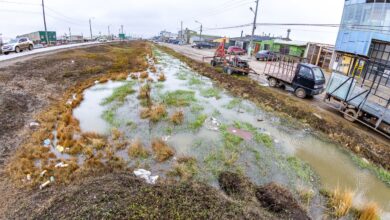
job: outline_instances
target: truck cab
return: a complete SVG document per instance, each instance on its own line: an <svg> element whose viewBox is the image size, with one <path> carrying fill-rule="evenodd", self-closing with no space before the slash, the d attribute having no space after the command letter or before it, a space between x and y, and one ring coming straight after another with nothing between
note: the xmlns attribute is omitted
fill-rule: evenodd
<svg viewBox="0 0 390 220"><path fill-rule="evenodd" d="M320 67L310 64L305 63L301 63L297 66L295 75L291 84L291 85L294 90L296 96L300 98L304 98L307 96L312 96L320 94L324 91L325 79L324 73L322 71Z"/></svg>

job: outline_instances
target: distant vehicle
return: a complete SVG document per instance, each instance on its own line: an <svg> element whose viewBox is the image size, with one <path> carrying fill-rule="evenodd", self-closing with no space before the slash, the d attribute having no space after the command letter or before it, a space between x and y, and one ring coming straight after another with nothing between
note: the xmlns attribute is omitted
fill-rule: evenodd
<svg viewBox="0 0 390 220"><path fill-rule="evenodd" d="M274 62L275 61L277 60L277 56L275 56L275 53L267 50L262 50L257 53L255 57L256 57L256 60L261 61L259 60L266 61L270 60L270 58L272 58Z"/></svg>
<svg viewBox="0 0 390 220"><path fill-rule="evenodd" d="M243 49L239 47L235 46L230 46L227 51L228 54L237 55L242 55L246 54L246 50Z"/></svg>
<svg viewBox="0 0 390 220"><path fill-rule="evenodd" d="M282 56L278 62L267 62L264 73L267 77L270 87L292 88L296 96L303 99L309 96L319 95L324 92L325 78L324 74L321 69L317 66L311 64L305 63L300 62L300 59L296 57ZM274 59L274 57L270 57L270 61Z"/></svg>
<svg viewBox="0 0 390 220"><path fill-rule="evenodd" d="M215 44L207 42L197 42L190 47L195 48L201 49L205 48L210 49L215 47Z"/></svg>
<svg viewBox="0 0 390 220"><path fill-rule="evenodd" d="M99 38L98 41L99 42L107 42L107 39L103 38Z"/></svg>
<svg viewBox="0 0 390 220"><path fill-rule="evenodd" d="M6 55L10 53L10 52L14 52L18 53L24 50L33 50L34 46L33 42L28 38L26 37L21 37L23 38L19 38L13 39L9 42L2 46L1 51Z"/></svg>

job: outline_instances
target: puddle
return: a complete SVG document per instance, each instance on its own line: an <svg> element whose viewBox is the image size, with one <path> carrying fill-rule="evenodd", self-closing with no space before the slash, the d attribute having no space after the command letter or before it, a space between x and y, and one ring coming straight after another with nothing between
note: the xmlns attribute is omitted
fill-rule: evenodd
<svg viewBox="0 0 390 220"><path fill-rule="evenodd" d="M189 106L176 107L167 105L168 116L177 111L184 111L184 121L182 125L173 126L168 117L157 123L153 123L146 119L140 119L141 102L137 98L139 87L143 84L138 82L133 87L136 93L129 95L124 103L116 108L115 117L118 121L117 128L125 134L127 140L141 139L147 149L151 151L151 143L154 138L166 137L168 144L174 148L176 152L175 157L188 156L194 157L198 161L199 167L198 178L216 186L216 180L215 173L223 169L232 169L240 171L247 175L257 184L262 184L274 181L287 185L293 190L296 186L303 185L317 189L321 188L313 178L306 179L296 173L287 160L290 156L295 156L308 163L320 180L322 186L331 190L338 186L345 187L356 191L357 195L354 202L375 201L384 211L386 216L390 210L390 189L370 172L359 169L348 155L341 150L337 146L303 130L294 128L282 122L282 120L264 112L252 103L235 98L214 86L210 80L195 73L185 64L165 54L159 53L157 69L163 72L168 80L164 82L153 82L151 95L154 103L163 102L167 92L175 92L179 90L192 91L197 101L191 102ZM109 82L93 86L84 92L84 101L74 111L74 115L80 122L82 132L96 132L102 134L110 134L110 125L102 117L103 112L111 106L101 106L102 101L113 93L114 89L122 86L124 82ZM148 164L152 172L164 176L175 162L175 158L163 163L156 163L151 157L137 162L141 164ZM195 129L190 126L203 114L208 121L212 117L220 123L221 127L219 131L208 130L206 124ZM227 146L226 141L226 132L232 136L237 131L243 138L240 142ZM126 149L116 153L130 164L137 164L134 160L129 160ZM268 133L271 137L270 142L259 141L255 138L266 138ZM150 76L156 81L157 76L149 71ZM246 123L251 125L249 130Z"/></svg>

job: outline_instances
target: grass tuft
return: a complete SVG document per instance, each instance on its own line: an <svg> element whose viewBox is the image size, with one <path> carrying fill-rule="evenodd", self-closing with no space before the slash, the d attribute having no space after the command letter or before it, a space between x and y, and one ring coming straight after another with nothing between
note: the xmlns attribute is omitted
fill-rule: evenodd
<svg viewBox="0 0 390 220"><path fill-rule="evenodd" d="M359 220L378 220L380 219L379 215L380 211L377 204L373 202L371 202L364 206L360 211L360 213Z"/></svg>
<svg viewBox="0 0 390 220"><path fill-rule="evenodd" d="M175 107L184 106L189 106L191 103L196 101L195 96L195 92L193 91L179 90L178 90L171 92L167 92L167 93L163 95L163 99L166 104L170 106L177 106Z"/></svg>
<svg viewBox="0 0 390 220"><path fill-rule="evenodd" d="M171 120L175 125L179 125L183 123L184 119L184 115L183 111L179 111L175 112L171 117Z"/></svg>
<svg viewBox="0 0 390 220"><path fill-rule="evenodd" d="M134 158L140 158L144 159L148 157L149 157L150 154L148 150L144 148L143 144L142 143L139 139L136 139L136 140L132 142L128 150L128 153L129 157Z"/></svg>
<svg viewBox="0 0 390 220"><path fill-rule="evenodd" d="M338 218L342 217L348 214L348 213L352 206L354 192L347 190L343 191L338 187L330 194L329 203L329 207L331 208L332 212L333 215Z"/></svg>
<svg viewBox="0 0 390 220"><path fill-rule="evenodd" d="M100 104L103 105L107 105L115 101L118 101L119 103L123 103L128 95L129 95L135 92L132 87L134 84L134 82L127 82L126 84L115 89L114 90L111 96L110 96L103 100L104 101Z"/></svg>
<svg viewBox="0 0 390 220"><path fill-rule="evenodd" d="M218 89L214 88L210 88L208 89L204 89L200 91L200 94L204 97L209 98L213 97L217 99L221 99L220 92Z"/></svg>
<svg viewBox="0 0 390 220"><path fill-rule="evenodd" d="M159 104L152 107L150 113L150 120L153 122L157 122L159 121L167 115L166 107L164 105L160 104Z"/></svg>
<svg viewBox="0 0 390 220"><path fill-rule="evenodd" d="M189 128L193 130L196 130L203 126L204 123L208 116L203 114L202 114L198 116L195 121L189 124Z"/></svg>
<svg viewBox="0 0 390 220"><path fill-rule="evenodd" d="M143 79L147 79L149 76L148 72L145 71L140 73L140 78Z"/></svg>
<svg viewBox="0 0 390 220"><path fill-rule="evenodd" d="M157 162L163 162L167 160L173 156L175 151L162 140L160 139L154 139L152 142L152 148L155 154Z"/></svg>
<svg viewBox="0 0 390 220"><path fill-rule="evenodd" d="M159 81L161 82L166 81L166 75L165 77L164 73L161 73L158 77L158 81Z"/></svg>

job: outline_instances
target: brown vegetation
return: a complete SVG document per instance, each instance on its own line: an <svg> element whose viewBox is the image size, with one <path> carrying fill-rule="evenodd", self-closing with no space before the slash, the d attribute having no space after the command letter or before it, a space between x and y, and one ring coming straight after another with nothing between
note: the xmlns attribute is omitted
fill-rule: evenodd
<svg viewBox="0 0 390 220"><path fill-rule="evenodd" d="M173 156L175 152L174 151L171 147L166 144L163 140L155 138L152 142L152 148L155 154L155 159L159 162L163 162L167 160Z"/></svg>
<svg viewBox="0 0 390 220"><path fill-rule="evenodd" d="M143 79L147 79L149 76L148 72L145 71L140 73L140 78Z"/></svg>
<svg viewBox="0 0 390 220"><path fill-rule="evenodd" d="M380 219L379 215L380 211L377 204L372 202L364 206L360 211L360 213L359 220L378 220Z"/></svg>
<svg viewBox="0 0 390 220"><path fill-rule="evenodd" d="M352 206L354 192L347 190L341 190L338 186L330 195L329 201L328 201L330 209L332 210L332 215L333 215L338 218L347 215Z"/></svg>
<svg viewBox="0 0 390 220"><path fill-rule="evenodd" d="M150 154L148 150L143 146L142 142L138 139L135 139L131 144L128 150L128 153L129 157L136 158L147 158Z"/></svg>
<svg viewBox="0 0 390 220"><path fill-rule="evenodd" d="M164 73L160 73L162 74L159 74L158 78L158 82L159 81L161 82L166 81L166 77Z"/></svg>
<svg viewBox="0 0 390 220"><path fill-rule="evenodd" d="M183 123L184 119L184 115L183 111L178 111L174 113L171 117L171 123L172 121L175 125L179 125Z"/></svg>

